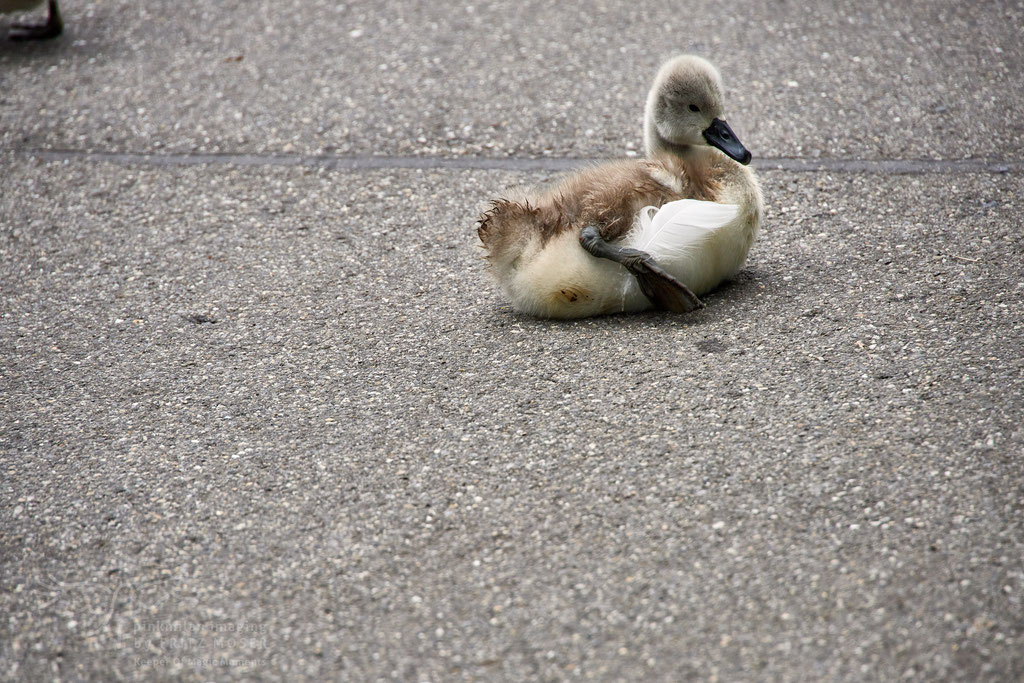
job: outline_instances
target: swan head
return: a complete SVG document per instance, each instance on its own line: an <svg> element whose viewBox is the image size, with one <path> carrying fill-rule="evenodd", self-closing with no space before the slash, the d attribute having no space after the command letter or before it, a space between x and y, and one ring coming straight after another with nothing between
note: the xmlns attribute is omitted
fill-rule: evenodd
<svg viewBox="0 0 1024 683"><path fill-rule="evenodd" d="M741 164L748 164L752 157L725 121L720 73L712 64L697 56L683 55L671 59L660 68L648 96L645 112L645 145L648 156L661 152L684 155L694 148L712 146Z"/></svg>

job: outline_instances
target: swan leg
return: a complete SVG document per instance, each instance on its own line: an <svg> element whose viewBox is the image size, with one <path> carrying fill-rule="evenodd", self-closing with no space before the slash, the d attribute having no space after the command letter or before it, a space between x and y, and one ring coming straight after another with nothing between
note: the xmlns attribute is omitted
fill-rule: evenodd
<svg viewBox="0 0 1024 683"><path fill-rule="evenodd" d="M686 313L705 306L689 288L665 271L650 254L640 250L610 244L602 238L598 229L593 226L587 226L581 233L580 242L584 249L596 257L609 259L622 265L635 276L643 293L657 308L674 312Z"/></svg>
<svg viewBox="0 0 1024 683"><path fill-rule="evenodd" d="M13 41L46 40L59 36L63 30L63 22L58 7L57 0L48 0L48 16L46 22L41 24L23 23L13 23L9 32L9 39Z"/></svg>

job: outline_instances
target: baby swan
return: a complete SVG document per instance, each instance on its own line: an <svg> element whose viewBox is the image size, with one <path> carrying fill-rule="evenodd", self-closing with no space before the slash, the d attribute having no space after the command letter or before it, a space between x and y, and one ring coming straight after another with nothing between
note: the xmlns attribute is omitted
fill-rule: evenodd
<svg viewBox="0 0 1024 683"><path fill-rule="evenodd" d="M12 24L8 36L11 41L43 40L59 36L63 30L63 25L58 6L57 0L47 0L48 13L46 21L40 24L18 22ZM43 0L0 0L0 14L30 11L43 4Z"/></svg>
<svg viewBox="0 0 1024 683"><path fill-rule="evenodd" d="M685 313L704 306L698 298L741 268L760 224L763 210L760 188L748 164L752 156L724 121L720 75L710 63L696 56L680 56L660 68L647 99L644 130L647 159L610 162L571 174L550 186L520 191L498 200L479 219L478 234L488 254L491 270L516 310L539 317L574 318L655 308Z"/></svg>

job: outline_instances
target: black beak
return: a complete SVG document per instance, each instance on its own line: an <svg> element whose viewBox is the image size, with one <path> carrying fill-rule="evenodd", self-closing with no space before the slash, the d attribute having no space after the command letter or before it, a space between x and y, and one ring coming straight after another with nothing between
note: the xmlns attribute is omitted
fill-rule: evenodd
<svg viewBox="0 0 1024 683"><path fill-rule="evenodd" d="M715 118L709 127L702 132L703 136L708 144L719 149L732 159L743 165L749 164L752 158L751 154L738 139L725 121Z"/></svg>

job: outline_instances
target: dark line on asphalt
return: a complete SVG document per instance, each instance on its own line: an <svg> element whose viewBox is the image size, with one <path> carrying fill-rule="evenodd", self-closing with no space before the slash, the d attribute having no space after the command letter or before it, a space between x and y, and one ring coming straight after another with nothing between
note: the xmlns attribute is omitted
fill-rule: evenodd
<svg viewBox="0 0 1024 683"><path fill-rule="evenodd" d="M531 158L334 155L214 153L140 153L79 150L16 150L14 152L48 161L86 160L131 165L145 165L163 167L209 165L225 165L249 167L305 167L350 171L399 169L452 170L550 171L566 171L605 161L599 158L583 158L551 157ZM783 157L755 159L752 166L762 171L773 171L909 175L941 173L1024 173L1024 161L971 159L957 160L881 160Z"/></svg>

